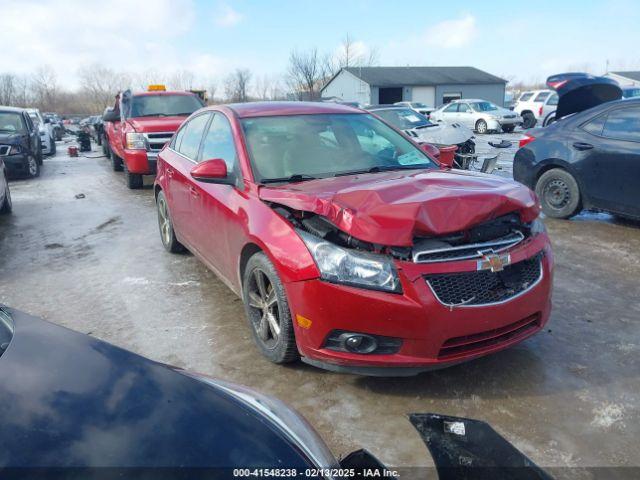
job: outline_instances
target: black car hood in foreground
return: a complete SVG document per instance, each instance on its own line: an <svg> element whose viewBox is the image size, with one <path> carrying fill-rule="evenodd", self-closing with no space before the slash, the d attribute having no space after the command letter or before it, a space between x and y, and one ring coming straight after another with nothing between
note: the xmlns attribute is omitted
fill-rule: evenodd
<svg viewBox="0 0 640 480"><path fill-rule="evenodd" d="M559 119L568 115L586 110L600 104L622 98L622 91L619 85L615 80L605 77L597 77L584 73L566 73L549 76L546 83L548 87L557 91L559 97L555 117Z"/></svg>
<svg viewBox="0 0 640 480"><path fill-rule="evenodd" d="M85 335L52 324L15 310L0 306L14 321L14 336L0 359L0 469L8 467L166 467L275 467L279 465L305 467L303 456L264 415L260 415L219 388L190 377L171 368Z"/></svg>

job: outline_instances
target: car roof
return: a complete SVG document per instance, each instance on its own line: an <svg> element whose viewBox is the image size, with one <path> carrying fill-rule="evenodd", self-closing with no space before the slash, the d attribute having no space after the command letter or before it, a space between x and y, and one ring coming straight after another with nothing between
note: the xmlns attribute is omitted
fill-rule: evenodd
<svg viewBox="0 0 640 480"><path fill-rule="evenodd" d="M161 90L157 91L135 91L130 94L133 96L147 96L168 95L178 95L193 96L197 96L194 93L185 91L164 91Z"/></svg>
<svg viewBox="0 0 640 480"><path fill-rule="evenodd" d="M307 114L344 114L363 113L363 110L346 105L335 103L307 102L289 101L272 101L268 102L254 102L231 104L225 106L235 112L238 117L245 118L271 116L302 115Z"/></svg>
<svg viewBox="0 0 640 480"><path fill-rule="evenodd" d="M369 105L365 107L365 110L369 110L370 111L374 110L391 109L400 109L405 110L409 108L407 105L387 104L379 104L377 105Z"/></svg>
<svg viewBox="0 0 640 480"><path fill-rule="evenodd" d="M25 109L17 107L5 106L0 106L0 111L2 112L6 112L21 113L25 111Z"/></svg>

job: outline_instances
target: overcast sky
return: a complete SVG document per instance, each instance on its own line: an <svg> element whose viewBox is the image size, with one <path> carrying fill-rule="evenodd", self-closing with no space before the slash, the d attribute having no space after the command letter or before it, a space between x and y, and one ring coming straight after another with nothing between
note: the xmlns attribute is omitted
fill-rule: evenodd
<svg viewBox="0 0 640 480"><path fill-rule="evenodd" d="M200 79L221 78L236 67L250 68L255 75L284 73L290 49L317 46L322 52L335 52L347 32L363 51L377 47L380 65L471 65L510 79L543 80L549 75L560 71L590 69L595 73L604 73L607 59L611 69L640 69L640 5L634 0L594 1L582 0L521 2L505 1L479 1L299 0L99 0L15 0L0 0L0 44L2 48L0 71L30 74L38 65L49 64L55 69L60 85L77 87L76 72L80 66L98 62L117 70L136 72L152 69L169 73L182 69L192 70Z"/></svg>

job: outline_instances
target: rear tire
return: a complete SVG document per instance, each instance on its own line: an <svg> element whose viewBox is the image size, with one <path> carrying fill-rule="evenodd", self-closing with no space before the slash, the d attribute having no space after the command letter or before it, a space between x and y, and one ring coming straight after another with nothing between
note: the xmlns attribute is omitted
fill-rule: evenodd
<svg viewBox="0 0 640 480"><path fill-rule="evenodd" d="M283 285L273 264L263 252L258 252L249 259L243 275L243 300L247 317L256 343L263 355L276 364L291 363L299 358L291 314Z"/></svg>
<svg viewBox="0 0 640 480"><path fill-rule="evenodd" d="M128 167L127 169L126 163L121 160L115 155L112 156L122 163L120 167L124 169L126 182L129 189L141 189L143 186L143 176L140 174L136 174L129 172Z"/></svg>
<svg viewBox="0 0 640 480"><path fill-rule="evenodd" d="M12 213L12 201L9 187L8 182L6 178L6 173L4 178L5 186L5 197L1 206L0 207L0 214L5 215Z"/></svg>
<svg viewBox="0 0 640 480"><path fill-rule="evenodd" d="M478 134L484 134L488 132L488 127L487 122L481 119L476 122L475 129Z"/></svg>
<svg viewBox="0 0 640 480"><path fill-rule="evenodd" d="M523 125L522 125L524 129L529 129L534 127L537 121L533 113L529 112L524 112L522 115L523 121Z"/></svg>
<svg viewBox="0 0 640 480"><path fill-rule="evenodd" d="M554 218L567 219L579 213L582 209L579 187L574 177L568 172L560 168L554 168L544 173L538 180L534 189L540 200L543 212L548 216Z"/></svg>
<svg viewBox="0 0 640 480"><path fill-rule="evenodd" d="M543 125L545 127L550 125L556 121L555 115L550 115L545 121Z"/></svg>
<svg viewBox="0 0 640 480"><path fill-rule="evenodd" d="M177 239L170 215L167 200L162 190L160 190L156 199L158 218L158 223L160 231L161 239L164 249L171 253L179 253L185 251L185 248Z"/></svg>

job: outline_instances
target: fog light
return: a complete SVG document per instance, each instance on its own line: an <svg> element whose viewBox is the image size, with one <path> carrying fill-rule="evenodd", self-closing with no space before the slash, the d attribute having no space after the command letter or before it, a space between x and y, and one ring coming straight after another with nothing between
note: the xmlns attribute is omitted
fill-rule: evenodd
<svg viewBox="0 0 640 480"><path fill-rule="evenodd" d="M390 354L397 353L402 345L401 339L361 333L338 330L333 330L328 336L324 343L324 347L331 350L341 351L362 354Z"/></svg>

